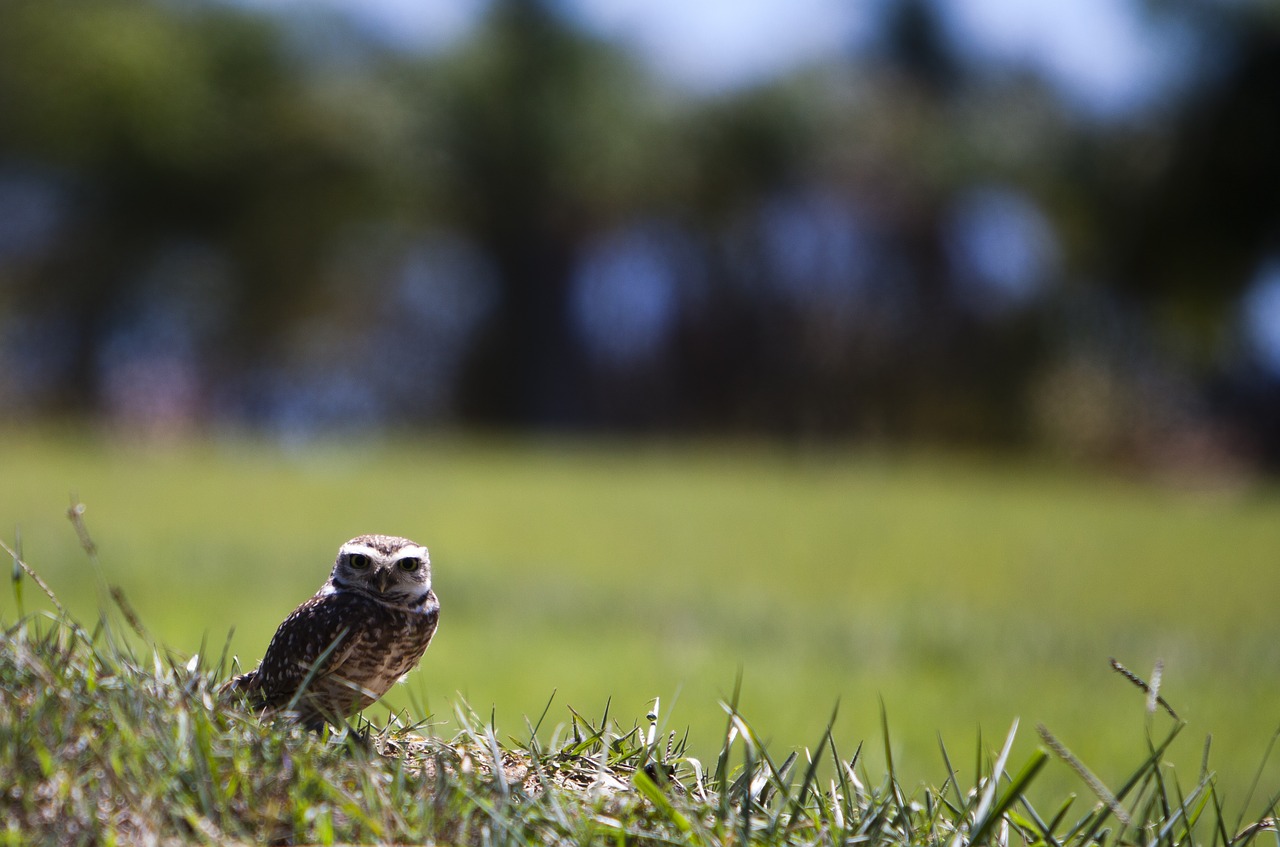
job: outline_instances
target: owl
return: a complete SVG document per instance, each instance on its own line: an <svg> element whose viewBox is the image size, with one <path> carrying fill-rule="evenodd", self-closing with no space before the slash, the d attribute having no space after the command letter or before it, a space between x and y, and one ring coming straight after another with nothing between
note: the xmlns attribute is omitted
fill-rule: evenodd
<svg viewBox="0 0 1280 847"><path fill-rule="evenodd" d="M244 698L251 707L269 713L290 710L308 728L319 731L325 722L337 725L378 700L395 682L417 665L436 631L440 605L433 590L428 549L406 538L365 534L342 544L328 580L314 596L297 607L278 627L257 670L232 678L225 689Z"/></svg>

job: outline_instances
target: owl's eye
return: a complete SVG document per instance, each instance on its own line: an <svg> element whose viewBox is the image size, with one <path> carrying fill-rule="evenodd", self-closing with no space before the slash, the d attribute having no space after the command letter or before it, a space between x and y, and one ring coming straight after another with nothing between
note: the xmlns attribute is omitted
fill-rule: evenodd
<svg viewBox="0 0 1280 847"><path fill-rule="evenodd" d="M411 557L407 557L399 560L397 564L400 569L406 572L415 572L420 566L420 560Z"/></svg>
<svg viewBox="0 0 1280 847"><path fill-rule="evenodd" d="M349 554L348 563L351 568L355 570L365 570L369 565L370 561L368 555L357 553Z"/></svg>

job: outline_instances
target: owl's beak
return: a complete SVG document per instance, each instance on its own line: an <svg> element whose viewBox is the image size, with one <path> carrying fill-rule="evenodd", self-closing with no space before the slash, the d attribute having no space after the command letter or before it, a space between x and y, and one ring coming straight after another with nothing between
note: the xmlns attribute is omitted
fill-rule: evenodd
<svg viewBox="0 0 1280 847"><path fill-rule="evenodd" d="M381 569L376 575L375 579L379 592L385 594L390 586L392 576L392 572L388 569Z"/></svg>

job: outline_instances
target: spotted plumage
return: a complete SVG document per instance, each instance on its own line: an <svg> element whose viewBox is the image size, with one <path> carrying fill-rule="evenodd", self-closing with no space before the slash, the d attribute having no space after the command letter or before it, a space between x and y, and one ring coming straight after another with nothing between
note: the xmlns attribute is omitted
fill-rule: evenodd
<svg viewBox="0 0 1280 847"><path fill-rule="evenodd" d="M227 690L241 694L253 708L269 712L289 709L308 727L319 728L325 721L337 723L372 704L419 662L436 630L440 605L432 587L428 549L405 538L368 534L348 541L340 549L328 581L280 624L258 669L231 679Z"/></svg>

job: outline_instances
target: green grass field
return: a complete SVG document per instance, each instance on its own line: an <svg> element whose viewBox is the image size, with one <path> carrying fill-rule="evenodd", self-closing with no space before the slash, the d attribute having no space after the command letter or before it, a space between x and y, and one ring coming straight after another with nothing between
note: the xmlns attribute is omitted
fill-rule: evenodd
<svg viewBox="0 0 1280 847"><path fill-rule="evenodd" d="M281 618L323 582L339 543L365 531L408 535L431 546L443 620L436 641L392 703L446 721L460 695L508 735L524 735L555 691L547 726L568 720L567 706L598 716L609 699L623 716L642 715L657 696L669 729L689 729L692 754L713 757L724 736L723 699L743 671L742 709L774 751L816 745L837 700L836 741L849 752L865 739L869 766L881 765L880 700L889 714L896 765L904 778L942 782L938 739L971 762L981 729L984 748L997 747L1015 716L1023 727L1013 760L1023 760L1037 742L1032 726L1043 722L1106 781L1130 772L1144 756L1144 697L1107 667L1112 655L1144 676L1162 658L1165 696L1188 722L1170 757L1188 782L1199 771L1206 735L1228 800L1240 802L1280 721L1280 492L1273 487L1212 493L1184 491L1057 467L934 456L894 456L733 446L490 441L448 438L283 449L241 439L142 447L85 435L9 431L0 446L0 531L10 544L20 526L25 557L73 611L90 618L95 602L93 573L64 514L72 494L82 501L108 580L122 587L156 640L182 653L220 652L231 629L231 650L252 667ZM1084 790L1061 763L1039 779L1048 788ZM1280 789L1280 761L1267 764L1255 801ZM13 592L2 591L0 621L17 617ZM43 603L29 583L22 594L28 612Z"/></svg>

